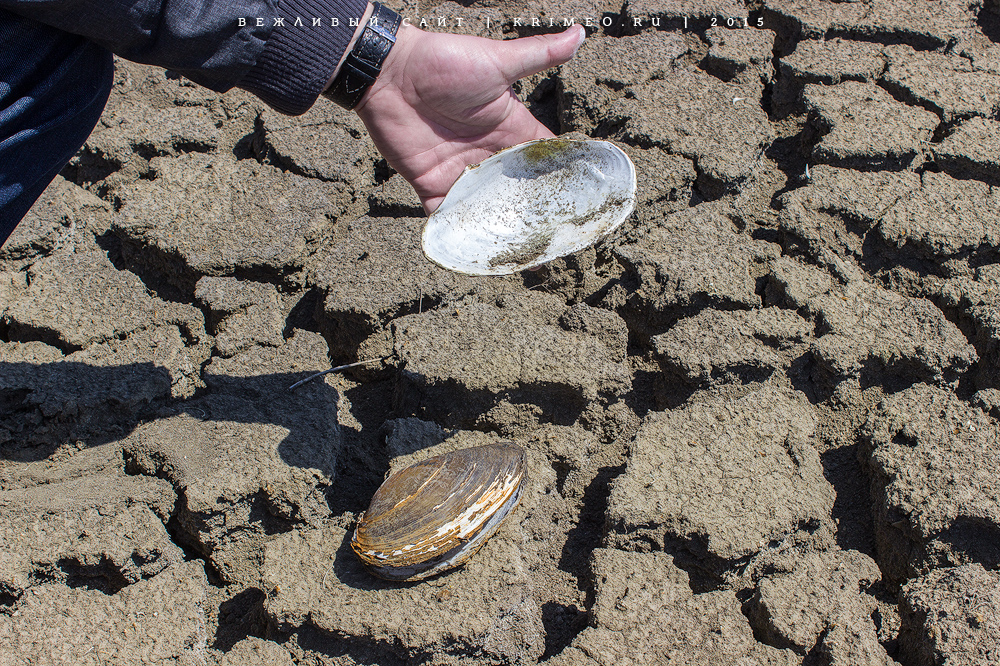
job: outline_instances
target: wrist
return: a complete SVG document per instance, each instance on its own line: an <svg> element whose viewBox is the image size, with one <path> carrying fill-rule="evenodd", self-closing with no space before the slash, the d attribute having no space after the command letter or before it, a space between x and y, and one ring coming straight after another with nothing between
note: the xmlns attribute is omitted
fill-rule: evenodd
<svg viewBox="0 0 1000 666"><path fill-rule="evenodd" d="M366 7L365 16L370 17L359 21L358 33L353 36L353 46L339 65L335 75L322 94L344 108L350 110L355 108L363 96L381 76L383 65L395 46L397 32L401 26L402 18L399 14L377 2L370 4L371 12Z"/></svg>
<svg viewBox="0 0 1000 666"><path fill-rule="evenodd" d="M359 113L365 108L371 98L380 90L387 87L400 87L405 66L416 42L427 33L410 24L401 24L396 34L396 42L383 64L381 72L375 83L366 90L355 109Z"/></svg>

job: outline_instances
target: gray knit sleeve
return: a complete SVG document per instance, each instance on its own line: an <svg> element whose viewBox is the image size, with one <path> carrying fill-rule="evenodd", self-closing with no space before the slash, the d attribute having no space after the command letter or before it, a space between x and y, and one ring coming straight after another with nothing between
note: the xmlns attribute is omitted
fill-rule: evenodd
<svg viewBox="0 0 1000 666"><path fill-rule="evenodd" d="M253 67L238 85L255 94L278 111L291 115L303 113L313 104L329 80L357 28L350 26L350 19L361 19L367 7L367 0L283 0L280 9L284 25L273 27L270 38Z"/></svg>
<svg viewBox="0 0 1000 666"><path fill-rule="evenodd" d="M295 114L304 112L315 101L340 59L356 28L349 25L350 19L362 16L368 0L0 0L0 7L73 34L81 35L126 59L167 68L220 93L237 86L249 90L282 113Z"/></svg>

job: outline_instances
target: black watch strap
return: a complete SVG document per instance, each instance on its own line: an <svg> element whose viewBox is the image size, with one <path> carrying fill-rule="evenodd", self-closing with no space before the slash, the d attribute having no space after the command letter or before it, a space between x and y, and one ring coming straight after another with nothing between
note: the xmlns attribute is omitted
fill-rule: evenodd
<svg viewBox="0 0 1000 666"><path fill-rule="evenodd" d="M373 5L373 12L350 54L346 58L337 76L323 95L346 109L353 109L358 103L365 92L375 81L387 56L395 42L395 36L402 20L398 13L376 2Z"/></svg>

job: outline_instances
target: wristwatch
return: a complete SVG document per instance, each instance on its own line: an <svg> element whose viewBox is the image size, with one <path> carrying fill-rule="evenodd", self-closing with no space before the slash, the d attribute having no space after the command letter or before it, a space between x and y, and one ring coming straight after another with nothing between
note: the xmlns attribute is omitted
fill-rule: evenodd
<svg viewBox="0 0 1000 666"><path fill-rule="evenodd" d="M365 92L377 78L385 60L395 42L395 37L402 19L398 13L376 2L373 5L373 12L364 29L331 85L322 94L347 110L353 109L358 103Z"/></svg>

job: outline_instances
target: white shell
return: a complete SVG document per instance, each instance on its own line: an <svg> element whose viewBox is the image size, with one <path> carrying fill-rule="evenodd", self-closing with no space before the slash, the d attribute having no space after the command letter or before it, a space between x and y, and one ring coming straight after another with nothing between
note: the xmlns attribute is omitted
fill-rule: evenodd
<svg viewBox="0 0 1000 666"><path fill-rule="evenodd" d="M430 260L447 269L472 275L505 275L540 265L590 246L621 224L634 209L636 192L635 168L628 156L615 145L604 141L572 140L556 138L531 141L500 151L476 165L467 168L449 191L439 208L430 216L423 233L423 251Z"/></svg>

